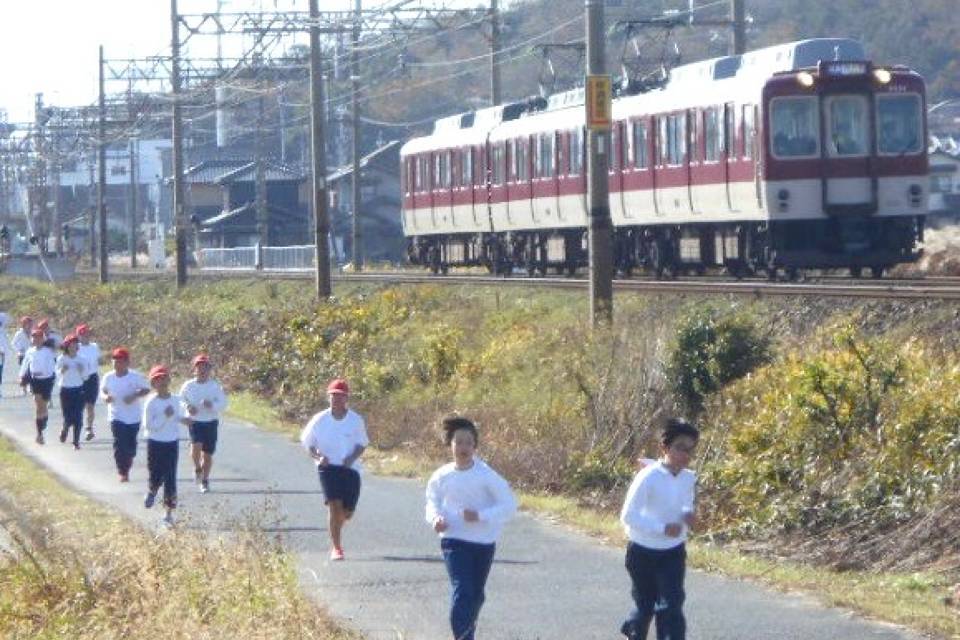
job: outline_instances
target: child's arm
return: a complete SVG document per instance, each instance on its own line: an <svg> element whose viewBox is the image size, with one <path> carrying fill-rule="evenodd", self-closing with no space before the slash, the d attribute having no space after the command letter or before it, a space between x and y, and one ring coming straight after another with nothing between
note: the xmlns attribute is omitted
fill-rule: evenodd
<svg viewBox="0 0 960 640"><path fill-rule="evenodd" d="M620 520L626 526L644 531L651 534L665 534L668 524L660 521L644 512L644 508L648 500L647 479L651 476L641 473L635 477L627 493L621 513Z"/></svg>
<svg viewBox="0 0 960 640"><path fill-rule="evenodd" d="M514 515L517 509L516 500L508 484L504 478L495 472L491 472L488 480L486 489L494 500L494 504L478 512L478 519L483 522L504 522Z"/></svg>
<svg viewBox="0 0 960 640"><path fill-rule="evenodd" d="M426 490L426 495L425 518L426 522L432 526L435 532L439 533L445 531L448 527L447 517L442 507L442 501L441 488L438 474L435 473L428 482Z"/></svg>
<svg viewBox="0 0 960 640"><path fill-rule="evenodd" d="M697 522L695 502L696 486L696 482L694 478L684 490L682 511L684 524L691 530L695 527Z"/></svg>

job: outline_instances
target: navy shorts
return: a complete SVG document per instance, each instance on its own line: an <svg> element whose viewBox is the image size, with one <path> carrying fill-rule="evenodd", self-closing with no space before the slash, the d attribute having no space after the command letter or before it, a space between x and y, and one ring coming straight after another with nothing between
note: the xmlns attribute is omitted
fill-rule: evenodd
<svg viewBox="0 0 960 640"><path fill-rule="evenodd" d="M43 378L33 378L32 375L29 379L29 384L33 394L41 396L44 400L48 401L51 399L53 386L55 381L55 377Z"/></svg>
<svg viewBox="0 0 960 640"><path fill-rule="evenodd" d="M89 376L83 383L82 387L84 400L85 404L96 404L100 389L99 388L99 375L95 373Z"/></svg>
<svg viewBox="0 0 960 640"><path fill-rule="evenodd" d="M324 467L318 467L319 479L324 495L325 505L331 500L340 500L347 511L352 513L356 508L359 498L361 482L359 473L354 469L338 465L328 465Z"/></svg>
<svg viewBox="0 0 960 640"><path fill-rule="evenodd" d="M192 443L201 445L202 451L210 455L215 454L218 436L218 419L211 421L205 421L193 422L189 427L189 434Z"/></svg>

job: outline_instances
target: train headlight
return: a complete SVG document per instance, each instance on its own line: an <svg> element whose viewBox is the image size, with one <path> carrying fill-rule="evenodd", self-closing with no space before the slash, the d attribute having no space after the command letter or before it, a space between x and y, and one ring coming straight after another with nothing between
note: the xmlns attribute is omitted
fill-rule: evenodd
<svg viewBox="0 0 960 640"><path fill-rule="evenodd" d="M806 88L813 87L815 83L815 79L812 73L806 72L801 72L797 74L797 80L800 85Z"/></svg>
<svg viewBox="0 0 960 640"><path fill-rule="evenodd" d="M887 84L891 81L892 77L891 72L887 69L882 68L874 69L872 73L874 78L878 83L883 85Z"/></svg>

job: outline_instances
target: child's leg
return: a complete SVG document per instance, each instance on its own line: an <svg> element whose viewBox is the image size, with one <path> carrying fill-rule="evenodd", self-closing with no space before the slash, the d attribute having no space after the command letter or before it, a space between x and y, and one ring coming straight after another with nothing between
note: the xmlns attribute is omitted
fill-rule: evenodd
<svg viewBox="0 0 960 640"><path fill-rule="evenodd" d="M178 460L178 442L174 441L169 443L163 443L164 447L164 454L163 475L162 479L163 485L163 501L168 510L173 510L176 506L177 498L176 475Z"/></svg>
<svg viewBox="0 0 960 640"><path fill-rule="evenodd" d="M495 552L495 544L486 545L477 543L475 551L473 573L474 577L475 609L473 613L473 617L475 624L479 617L480 610L485 600L485 585L491 569Z"/></svg>
<svg viewBox="0 0 960 640"><path fill-rule="evenodd" d="M626 551L625 565L632 582L632 589L631 594L634 601L635 607L621 627L621 633L633 640L645 640L653 617L657 596L651 551L633 543L629 543Z"/></svg>
<svg viewBox="0 0 960 640"><path fill-rule="evenodd" d="M685 598L684 584L686 555L684 544L675 548L660 552L654 572L656 580L658 596L656 615L657 640L685 640L686 626L682 609Z"/></svg>
<svg viewBox="0 0 960 640"><path fill-rule="evenodd" d="M476 617L482 596L477 590L478 577L475 572L478 565L476 547L484 546L444 537L441 541L441 547L451 586L451 599L450 624L455 640L474 640Z"/></svg>
<svg viewBox="0 0 960 640"><path fill-rule="evenodd" d="M147 440L148 490L151 493L156 493L164 481L165 472L162 447L160 443L153 440Z"/></svg>

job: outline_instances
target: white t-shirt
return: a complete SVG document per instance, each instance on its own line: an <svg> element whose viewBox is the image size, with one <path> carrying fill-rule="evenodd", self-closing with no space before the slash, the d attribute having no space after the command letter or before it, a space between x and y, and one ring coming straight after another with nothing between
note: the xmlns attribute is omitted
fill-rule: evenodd
<svg viewBox="0 0 960 640"><path fill-rule="evenodd" d="M301 433L301 443L305 449L315 448L328 459L330 464L342 465L345 458L353 452L358 445L364 447L368 446L369 442L363 418L355 412L349 409L344 417L340 420L334 419L329 408L313 416ZM357 471L363 470L358 459L350 467Z"/></svg>
<svg viewBox="0 0 960 640"><path fill-rule="evenodd" d="M637 473L626 495L620 518L628 537L632 542L649 549L663 550L673 548L685 542L688 536L688 528L683 522L684 516L694 512L696 477L688 468L675 475L661 462L657 461ZM666 524L683 523L680 537L668 537L664 532Z"/></svg>
<svg viewBox="0 0 960 640"><path fill-rule="evenodd" d="M218 420L220 415L227 407L227 398L220 384L215 380L211 378L202 383L195 378L183 383L179 395L185 411L185 415L189 415L188 406L195 406L198 412L191 416L195 421L206 422ZM207 408L202 405L205 400L210 400L212 408Z"/></svg>
<svg viewBox="0 0 960 640"><path fill-rule="evenodd" d="M133 402L127 403L122 399L141 390L149 390L149 385L143 375L130 368L124 376L118 376L116 372L112 371L106 374L101 383L101 395L105 398L108 394L114 401L108 404L108 418L111 422L115 420L128 424L138 424L142 417L142 396L136 398Z"/></svg>
<svg viewBox="0 0 960 640"><path fill-rule="evenodd" d="M87 368L85 377L88 378L99 371L100 349L97 343L91 342L87 344L80 343L78 347L78 355L87 361Z"/></svg>
<svg viewBox="0 0 960 640"><path fill-rule="evenodd" d="M491 544L496 542L506 521L516 512L517 504L506 480L479 458L474 458L474 464L469 469L459 470L452 461L434 472L427 484L425 513L426 521L432 526L437 517L443 517L449 527L439 536L483 544ZM464 519L463 512L467 509L478 511L479 521L469 522Z"/></svg>
<svg viewBox="0 0 960 640"><path fill-rule="evenodd" d="M56 374L61 388L74 388L81 387L87 375L87 370L88 362L79 355L72 357L66 354L62 354L57 358L56 365Z"/></svg>
<svg viewBox="0 0 960 640"><path fill-rule="evenodd" d="M20 328L15 332L12 344L13 348L19 356L23 356L31 346L31 340L29 334L24 329Z"/></svg>
<svg viewBox="0 0 960 640"><path fill-rule="evenodd" d="M154 391L148 398L144 405L142 424L144 428L144 438L161 442L172 442L179 440L181 429L181 419L185 416L178 395L171 394L166 398L160 398ZM173 409L171 415L167 415L167 408Z"/></svg>
<svg viewBox="0 0 960 640"><path fill-rule="evenodd" d="M19 373L22 379L28 371L33 379L44 379L53 377L55 375L56 355L51 348L44 346L38 347L30 347L25 354Z"/></svg>

